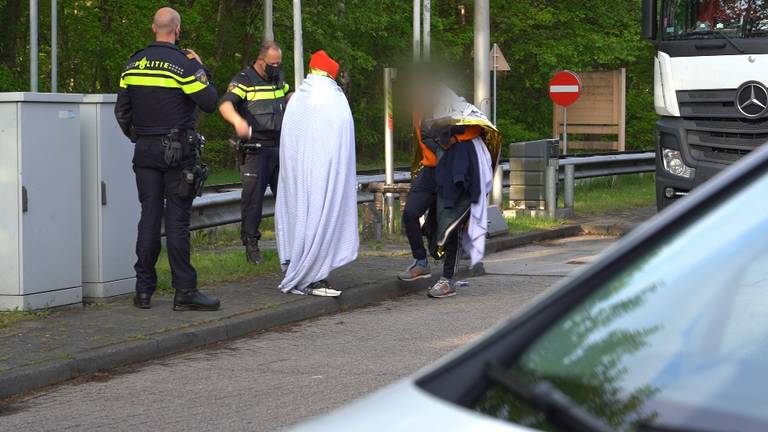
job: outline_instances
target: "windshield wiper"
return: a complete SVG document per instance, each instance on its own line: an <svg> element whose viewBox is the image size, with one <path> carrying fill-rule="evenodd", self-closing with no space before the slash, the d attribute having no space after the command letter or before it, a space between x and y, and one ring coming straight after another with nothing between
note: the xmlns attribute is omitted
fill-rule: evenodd
<svg viewBox="0 0 768 432"><path fill-rule="evenodd" d="M728 36L717 29L707 30L695 31L687 33L689 35L706 35L710 34L719 36L724 39L732 45L739 53L744 54L746 53L735 41Z"/></svg>
<svg viewBox="0 0 768 432"><path fill-rule="evenodd" d="M552 424L565 430L579 432L610 432L614 430L601 419L586 411L551 383L545 380L538 380L532 384L528 383L514 371L506 369L496 364L487 365L486 375L491 381L509 391L516 397L531 405L543 413Z"/></svg>

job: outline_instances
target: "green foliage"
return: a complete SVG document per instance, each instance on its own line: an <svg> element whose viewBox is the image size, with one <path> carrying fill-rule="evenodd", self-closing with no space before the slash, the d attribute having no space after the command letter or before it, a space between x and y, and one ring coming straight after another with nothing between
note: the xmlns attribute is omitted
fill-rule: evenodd
<svg viewBox="0 0 768 432"><path fill-rule="evenodd" d="M587 3L574 0L492 0L491 5L492 42L498 42L513 70L499 75L498 122L506 142L551 137L551 107L546 90L548 79L558 69L567 68L580 71L622 67L628 67L627 142L631 148L649 148L653 146L652 65L653 49L639 37L639 0L595 0ZM213 81L221 94L232 76L254 59L262 33L262 1L230 0L63 0L59 3L59 91L96 93L117 91L118 77L128 57L151 40L150 22L155 9L169 4L182 14L182 45L196 50L214 73ZM323 48L342 63L342 82L355 115L358 159L367 164L382 161L383 124L382 68L407 64L411 57L412 2L399 0L303 0L303 21L305 64L312 51ZM464 0L442 0L432 5L432 56L452 71L452 84L459 93L472 100L473 47L472 2ZM28 2L0 2L0 91L25 91L28 81ZM292 1L274 0L274 33L283 48L285 77L293 88ZM220 145L232 131L218 114L200 116L200 129L212 142L208 153L213 163L229 167L226 147ZM44 91L50 87L50 2L40 2L40 88ZM409 153L410 117L401 115L396 121L396 140L401 154ZM464 20L459 13L460 5L465 6Z"/></svg>

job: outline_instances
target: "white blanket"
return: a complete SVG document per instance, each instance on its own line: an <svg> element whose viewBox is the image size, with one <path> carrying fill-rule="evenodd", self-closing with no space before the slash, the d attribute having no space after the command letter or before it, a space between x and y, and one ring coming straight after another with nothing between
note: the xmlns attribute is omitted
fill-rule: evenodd
<svg viewBox="0 0 768 432"><path fill-rule="evenodd" d="M302 290L312 283L326 278L331 271L356 259L359 248L354 123L349 105L341 89L333 79L317 75L308 75L288 104L283 121L280 145L280 170L275 212L278 250L281 264L286 273L279 287L281 291Z"/></svg>
<svg viewBox="0 0 768 432"><path fill-rule="evenodd" d="M463 234L462 244L465 251L470 257L472 267L483 259L485 251L485 243L487 234L488 216L487 212L488 206L488 195L492 189L493 177L491 156L486 146L481 138L478 137L473 140L474 147L477 155L479 174L481 185L481 191L479 201L471 205L470 217L467 229Z"/></svg>

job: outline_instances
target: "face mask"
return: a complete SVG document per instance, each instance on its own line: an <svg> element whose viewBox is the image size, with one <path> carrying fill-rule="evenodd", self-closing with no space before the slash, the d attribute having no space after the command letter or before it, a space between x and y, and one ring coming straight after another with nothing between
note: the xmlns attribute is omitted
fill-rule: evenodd
<svg viewBox="0 0 768 432"><path fill-rule="evenodd" d="M269 64L265 64L265 72L267 81L274 83L279 82L281 73L281 66L274 66Z"/></svg>

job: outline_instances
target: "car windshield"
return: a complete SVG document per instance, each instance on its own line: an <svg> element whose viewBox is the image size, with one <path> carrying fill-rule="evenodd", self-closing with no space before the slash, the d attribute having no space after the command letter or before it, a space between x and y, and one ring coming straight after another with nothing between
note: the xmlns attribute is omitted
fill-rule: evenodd
<svg viewBox="0 0 768 432"><path fill-rule="evenodd" d="M542 379L552 383L579 405L618 430L634 430L642 423L647 430L717 430L768 431L768 287L768 174L737 193L724 203L636 258L533 342L524 352L512 370L532 383ZM500 387L492 387L475 407L481 412L535 428L553 430L541 414Z"/></svg>
<svg viewBox="0 0 768 432"><path fill-rule="evenodd" d="M728 37L733 38L744 38L768 36L768 4L763 0L665 0L663 4L661 14L661 27L664 40L673 40Z"/></svg>

